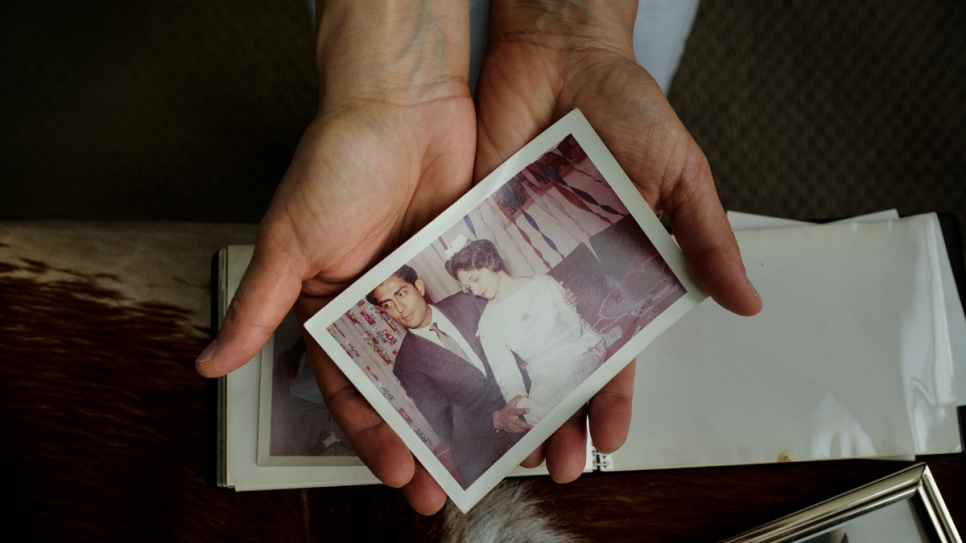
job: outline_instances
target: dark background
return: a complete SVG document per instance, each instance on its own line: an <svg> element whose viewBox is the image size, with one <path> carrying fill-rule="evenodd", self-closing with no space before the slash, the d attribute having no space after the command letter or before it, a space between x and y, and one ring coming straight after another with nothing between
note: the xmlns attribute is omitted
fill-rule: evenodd
<svg viewBox="0 0 966 543"><path fill-rule="evenodd" d="M145 219L258 222L317 104L311 28L305 0L162 2L103 0L72 2L12 0L0 10L0 218ZM894 206L902 213L950 210L966 221L966 8L958 1L849 0L830 4L819 0L703 0L669 99L710 160L722 201L727 209L800 218L842 217Z"/></svg>
<svg viewBox="0 0 966 543"><path fill-rule="evenodd" d="M305 0L226 1L188 1L94 0L82 2L17 0L4 2L0 12L0 164L0 218L60 218L105 220L154 219L190 221L259 222L296 146L316 107L313 30Z"/></svg>

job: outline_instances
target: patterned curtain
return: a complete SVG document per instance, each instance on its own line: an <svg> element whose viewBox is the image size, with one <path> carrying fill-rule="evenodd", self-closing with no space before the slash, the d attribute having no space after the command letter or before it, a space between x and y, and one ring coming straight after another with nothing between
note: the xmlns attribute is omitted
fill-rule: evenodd
<svg viewBox="0 0 966 543"><path fill-rule="evenodd" d="M435 450L440 443L440 439L416 407L392 372L392 365L398 352L398 347L405 334L405 330L376 307L363 300L358 303L339 320L328 328L329 332L377 387L396 410L431 450Z"/></svg>
<svg viewBox="0 0 966 543"><path fill-rule="evenodd" d="M469 239L489 239L497 245L511 275L531 275L548 272L581 243L589 246L591 237L628 215L628 211L572 136L568 136L557 146L515 176L416 257L411 264L424 282L434 301L459 291L459 283L447 274L444 267L446 249L461 234Z"/></svg>

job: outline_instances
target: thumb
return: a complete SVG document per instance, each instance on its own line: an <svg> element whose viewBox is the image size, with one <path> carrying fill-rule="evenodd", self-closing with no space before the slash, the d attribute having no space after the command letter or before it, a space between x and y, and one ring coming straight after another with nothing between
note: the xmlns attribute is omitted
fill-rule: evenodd
<svg viewBox="0 0 966 543"><path fill-rule="evenodd" d="M206 377L220 377L242 366L258 353L290 310L300 293L302 280L296 270L302 269L302 262L291 252L267 249L265 244L256 244L255 253L228 308L221 328L212 343L201 353L196 361L197 372Z"/></svg>
<svg viewBox="0 0 966 543"><path fill-rule="evenodd" d="M734 234L718 199L707 163L701 154L700 165L687 169L698 174L683 178L675 184L671 198L665 198L666 208L671 218L672 229L682 251L690 263L698 280L716 302L726 309L739 315L750 316L758 313L762 307L761 298L747 277Z"/></svg>

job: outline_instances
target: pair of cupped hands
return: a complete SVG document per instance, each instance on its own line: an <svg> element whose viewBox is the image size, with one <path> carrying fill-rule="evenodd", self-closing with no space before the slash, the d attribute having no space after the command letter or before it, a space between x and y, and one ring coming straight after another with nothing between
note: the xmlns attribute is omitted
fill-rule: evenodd
<svg viewBox="0 0 966 543"><path fill-rule="evenodd" d="M301 140L259 229L253 259L232 301L218 336L198 358L197 371L208 377L222 376L243 365L258 352L292 306L303 323L370 265L391 252L526 143L575 107L581 110L655 212L668 214L677 240L698 281L721 306L741 315L757 314L762 302L746 277L737 245L716 193L707 160L648 73L636 63L631 45L636 1L598 0L543 2L531 0L492 0L487 49L474 100L469 89L469 14L465 3L442 0L335 0L319 3L316 51L320 84L320 109ZM327 405L361 459L385 484L399 488L418 512L432 514L444 505L447 496L396 435L313 340L306 338L313 370ZM629 428L635 367L631 363L523 462L530 468L544 461L556 482L576 480L585 463L587 417L594 448L606 453L622 446Z"/></svg>

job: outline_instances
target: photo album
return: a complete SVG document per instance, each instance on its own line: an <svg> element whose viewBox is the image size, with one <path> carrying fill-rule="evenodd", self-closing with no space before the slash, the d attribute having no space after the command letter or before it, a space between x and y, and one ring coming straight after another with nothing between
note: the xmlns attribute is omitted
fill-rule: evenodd
<svg viewBox="0 0 966 543"><path fill-rule="evenodd" d="M669 326L707 297L691 278L687 263L674 241L579 111L574 110L529 143L443 213L304 323L307 330L398 435L462 511L468 510L510 472ZM291 355L277 372L291 372L294 383L308 365ZM315 447L344 443L335 428Z"/></svg>

